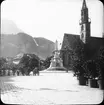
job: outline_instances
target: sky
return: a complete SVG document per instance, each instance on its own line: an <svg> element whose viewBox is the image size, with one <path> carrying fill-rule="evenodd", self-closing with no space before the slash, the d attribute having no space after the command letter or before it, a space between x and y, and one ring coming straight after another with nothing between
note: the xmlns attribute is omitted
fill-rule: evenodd
<svg viewBox="0 0 104 105"><path fill-rule="evenodd" d="M5 18L11 20L16 23L17 26L26 33L34 37L43 37L55 42L56 38L61 44L64 34L64 33L75 34L81 35L80 34L80 28L79 21L81 17L81 9L83 0L6 0L1 3L1 18ZM97 0L86 0L87 5L89 12L89 17L91 20L91 36L101 37L104 32L104 19L103 21L104 15L104 8L102 2Z"/></svg>

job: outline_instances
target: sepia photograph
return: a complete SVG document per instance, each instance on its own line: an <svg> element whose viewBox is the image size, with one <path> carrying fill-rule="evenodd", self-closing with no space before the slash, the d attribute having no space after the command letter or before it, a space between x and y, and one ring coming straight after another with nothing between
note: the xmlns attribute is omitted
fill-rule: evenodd
<svg viewBox="0 0 104 105"><path fill-rule="evenodd" d="M61 105L92 104L102 104L104 97L104 54L104 4L99 0L5 0L1 2L0 29L0 102L3 104L14 104L27 105L25 104L34 105Z"/></svg>

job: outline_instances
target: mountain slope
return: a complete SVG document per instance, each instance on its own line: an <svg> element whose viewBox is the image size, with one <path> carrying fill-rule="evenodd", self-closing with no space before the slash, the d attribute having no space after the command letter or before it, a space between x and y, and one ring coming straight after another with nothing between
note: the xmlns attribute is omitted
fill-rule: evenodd
<svg viewBox="0 0 104 105"><path fill-rule="evenodd" d="M1 40L2 44L1 48L2 52L2 56L5 57L14 57L19 54L22 53L33 53L37 55L43 59L47 58L46 57L51 55L53 50L54 50L54 43L51 41L41 37L35 38L34 38L29 35L25 33L20 29L17 26L12 20L2 19L1 22L1 32L2 36Z"/></svg>
<svg viewBox="0 0 104 105"><path fill-rule="evenodd" d="M53 42L48 40L44 38L34 38L29 35L25 33L21 33L23 32L16 34L13 35L13 34L6 35L8 34L2 34L2 38L1 43L2 41L2 48L1 46L2 50L2 56L7 57L14 57L20 53L33 53L37 55L43 59L47 58L46 57L51 55L53 50L54 50L54 44Z"/></svg>
<svg viewBox="0 0 104 105"><path fill-rule="evenodd" d="M41 54L39 55L42 55L45 59L46 57L51 55L53 50L54 50L54 42L51 41L42 37L37 37L39 38L34 38L39 46L38 48L38 52Z"/></svg>

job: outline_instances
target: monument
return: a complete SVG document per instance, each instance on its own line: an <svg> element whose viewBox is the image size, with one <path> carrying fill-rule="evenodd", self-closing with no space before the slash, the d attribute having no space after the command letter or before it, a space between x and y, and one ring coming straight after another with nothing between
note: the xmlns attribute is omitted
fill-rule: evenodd
<svg viewBox="0 0 104 105"><path fill-rule="evenodd" d="M63 68L63 62L61 58L60 57L60 51L58 49L58 41L56 39L55 45L55 49L53 53L54 53L54 55L52 59L51 58L50 68L49 66L48 70L62 70L66 71L67 70L64 66Z"/></svg>

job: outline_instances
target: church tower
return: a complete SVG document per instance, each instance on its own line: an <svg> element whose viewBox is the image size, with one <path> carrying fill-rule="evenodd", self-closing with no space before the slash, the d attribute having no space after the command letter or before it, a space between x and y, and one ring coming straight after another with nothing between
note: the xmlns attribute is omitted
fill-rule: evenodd
<svg viewBox="0 0 104 105"><path fill-rule="evenodd" d="M81 12L81 22L80 20L81 31L80 38L83 42L84 43L86 44L86 42L87 44L90 37L90 22L91 24L88 14L88 9L86 3L86 1L84 0L83 1Z"/></svg>

